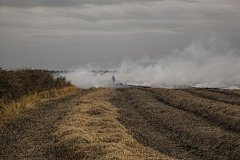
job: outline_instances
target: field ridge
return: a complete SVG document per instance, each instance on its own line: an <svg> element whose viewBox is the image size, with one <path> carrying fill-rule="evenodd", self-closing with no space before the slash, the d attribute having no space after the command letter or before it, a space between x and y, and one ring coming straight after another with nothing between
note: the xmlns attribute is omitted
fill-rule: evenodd
<svg viewBox="0 0 240 160"><path fill-rule="evenodd" d="M219 127L208 122L205 118L197 116L193 113L175 107L161 102L156 97L161 95L150 91L153 89L129 89L120 89L119 94L116 98L117 100L112 100L116 106L120 107L120 122L126 126L130 131L131 134L140 142L147 146L150 146L154 149L173 157L180 159L237 159L240 155L240 145L239 136L237 133L233 133ZM170 90L174 92L176 90Z"/></svg>
<svg viewBox="0 0 240 160"><path fill-rule="evenodd" d="M211 122L212 122L217 125L220 126L226 130L237 133L240 133L240 108L237 106L211 100L194 95L190 93L179 90L161 89L151 89L150 91L155 94L157 99L167 104L175 107L181 109L188 111L204 118Z"/></svg>
<svg viewBox="0 0 240 160"><path fill-rule="evenodd" d="M240 103L240 97L235 94L227 94L224 92L218 91L214 91L217 89L212 90L206 89L183 89L180 91L185 91L199 96L204 98L217 101L227 103L234 105L238 105L239 107Z"/></svg>
<svg viewBox="0 0 240 160"><path fill-rule="evenodd" d="M128 87L115 90L104 88L78 89L75 93L69 94L62 97L43 101L34 106L32 109L22 112L18 115L4 120L0 127L0 159L110 159L183 159L188 160L203 159L226 159L237 160L240 156L239 115L239 106L221 102L181 90L154 88L149 89L138 87L132 88ZM210 92L205 92L201 91L202 94Z"/></svg>
<svg viewBox="0 0 240 160"><path fill-rule="evenodd" d="M77 102L75 102L76 105L70 113L65 118L61 123L58 130L53 134L58 137L59 141L55 146L65 146L65 148L68 148L74 152L73 156L67 158L74 159L102 159L106 160L115 159L131 159L133 160L150 159L160 160L165 159L174 159L141 144L128 134L126 128L121 124L117 120L118 115L117 111L118 109L113 106L111 102L107 101L116 95L116 91L111 89L103 88L99 88L97 89L92 89L93 91L79 99Z"/></svg>

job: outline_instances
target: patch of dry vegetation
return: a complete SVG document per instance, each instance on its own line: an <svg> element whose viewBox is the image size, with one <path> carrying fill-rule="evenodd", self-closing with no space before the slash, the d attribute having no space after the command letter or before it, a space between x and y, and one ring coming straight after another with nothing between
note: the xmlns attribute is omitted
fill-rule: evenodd
<svg viewBox="0 0 240 160"><path fill-rule="evenodd" d="M214 123L226 129L226 130L230 130L234 132L240 133L240 107L238 106L233 105L215 101L196 96L190 93L178 90L165 89L159 88L155 88L150 90L155 93L156 93L157 97L155 97L166 104L185 110L205 118Z"/></svg>
<svg viewBox="0 0 240 160"><path fill-rule="evenodd" d="M29 69L6 70L5 70L0 67L0 118L2 118L17 114L25 109L31 108L32 105L41 101L41 99L47 99L59 96L75 91L76 87L72 85L67 81L65 77L59 77L55 79L51 73L46 71L42 71Z"/></svg>
<svg viewBox="0 0 240 160"><path fill-rule="evenodd" d="M55 144L55 148L64 148L73 152L72 156L65 158L74 159L102 159L106 160L111 159L135 159L133 160L142 159L172 159L151 149L152 148L145 147L134 139L127 133L127 129L117 120L118 115L117 110L108 100L114 96L116 96L116 91L110 89L104 88L97 89L93 89L94 91L81 98L76 104L76 105L70 113L65 118L61 123L58 130L54 134L59 141L59 142Z"/></svg>
<svg viewBox="0 0 240 160"><path fill-rule="evenodd" d="M34 93L29 95L25 95L18 99L14 101L14 100L10 102L5 104L0 104L4 107L3 108L0 113L0 118L2 118L18 114L22 111L28 109L32 108L34 104L38 103L42 100L49 99L64 95L76 91L76 87L74 86L69 86L71 87L66 87L56 90L58 89L54 89L37 93L37 92Z"/></svg>
<svg viewBox="0 0 240 160"><path fill-rule="evenodd" d="M240 97L233 94L226 94L220 90L216 89L210 89L212 90L206 89L183 89L183 91L186 91L200 96L205 98L218 101L232 104L233 105L240 105ZM227 92L230 93L235 93L233 92Z"/></svg>
<svg viewBox="0 0 240 160"><path fill-rule="evenodd" d="M118 97L123 97L117 100L116 105L122 106L121 117L121 121L132 130L132 134L143 143L144 142L156 150L181 159L238 159L240 152L240 138L239 134L229 132L217 126L213 126L202 118L197 116L192 113L165 104L155 99L153 94L144 90L130 88L119 93ZM156 144L156 142L160 142L161 144Z"/></svg>
<svg viewBox="0 0 240 160"><path fill-rule="evenodd" d="M206 89L212 92L217 92L222 93L227 95L231 95L240 97L240 90L238 89L231 90L227 89Z"/></svg>

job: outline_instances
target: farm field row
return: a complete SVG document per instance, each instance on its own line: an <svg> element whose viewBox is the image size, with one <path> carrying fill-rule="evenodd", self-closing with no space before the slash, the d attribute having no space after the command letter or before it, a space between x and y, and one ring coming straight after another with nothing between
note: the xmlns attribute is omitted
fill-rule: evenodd
<svg viewBox="0 0 240 160"><path fill-rule="evenodd" d="M178 159L238 159L240 156L240 138L239 134L240 118L240 108L238 105L234 105L216 100L218 95L226 96L226 94L219 92L213 92L212 97L204 95L205 91L207 93L211 91L202 90L202 95L196 94L197 90L175 90L158 88L146 89L140 88L136 89L132 88L126 88L117 90L117 96L112 101L119 109L120 116L119 121L124 124L131 134L140 142L146 146L150 146L155 150L159 152ZM234 94L227 94L235 97ZM215 98L214 93L218 93Z"/></svg>
<svg viewBox="0 0 240 160"><path fill-rule="evenodd" d="M159 88L120 88L115 90L106 88L93 88L91 89L78 89L75 93L39 103L35 108L23 114L12 120L7 121L1 125L0 139L3 143L0 154L0 159L84 159L195 159L238 159L240 156L240 107L238 101L238 90L231 91L211 89L181 89L176 90Z"/></svg>

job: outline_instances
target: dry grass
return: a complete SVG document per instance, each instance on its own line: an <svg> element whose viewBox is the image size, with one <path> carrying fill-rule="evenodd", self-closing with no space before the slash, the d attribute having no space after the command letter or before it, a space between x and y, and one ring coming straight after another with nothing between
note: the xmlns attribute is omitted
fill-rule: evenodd
<svg viewBox="0 0 240 160"><path fill-rule="evenodd" d="M233 105L240 105L240 97L235 94L233 94L237 91L232 91L230 90L226 92L227 91L216 89L183 89L183 91L186 91L200 96L205 98L214 100L222 102L229 103ZM230 94L225 94L228 93Z"/></svg>
<svg viewBox="0 0 240 160"><path fill-rule="evenodd" d="M5 103L11 102L12 100L16 100L20 99L23 95L29 95L34 93L35 92L39 93L40 92L53 89L60 89L60 88L72 86L66 79L65 77L59 77L55 79L52 74L51 72L45 71L36 70L28 69L6 70L2 69L0 65L0 99Z"/></svg>
<svg viewBox="0 0 240 160"><path fill-rule="evenodd" d="M24 110L31 107L32 105L41 101L41 99L47 99L59 96L77 90L70 82L66 81L66 77L59 77L55 79L50 71L42 70L23 69L11 70L5 70L0 67L0 119L13 115L15 115Z"/></svg>
<svg viewBox="0 0 240 160"><path fill-rule="evenodd" d="M217 126L207 122L202 118L190 112L167 105L159 101L154 97L159 94L150 93L148 89L144 90L129 88L118 92L117 101L114 102L120 109L121 121L126 127L132 131L132 135L141 142L147 144L156 150L180 159L238 159L240 152L240 138L239 134L226 131Z"/></svg>
<svg viewBox="0 0 240 160"><path fill-rule="evenodd" d="M230 89L206 89L213 92L217 92L222 93L227 95L231 95L240 97L240 89L228 90Z"/></svg>
<svg viewBox="0 0 240 160"><path fill-rule="evenodd" d="M166 104L185 110L193 113L197 115L205 118L212 122L213 122L219 126L221 126L227 130L230 130L235 132L240 133L240 107L238 106L233 105L215 101L196 96L190 93L178 90L162 89L154 88L156 89L151 89L151 91L157 94L158 99Z"/></svg>
<svg viewBox="0 0 240 160"><path fill-rule="evenodd" d="M76 91L76 87L74 86L69 86L71 87L67 87L59 89L54 89L47 91L43 91L38 93L36 92L32 94L29 95L25 95L18 99L14 101L12 101L8 103L2 103L0 100L0 105L3 107L1 111L0 112L0 118L3 118L15 115L20 113L21 111L26 110L32 108L34 104L38 103L43 100L58 97Z"/></svg>
<svg viewBox="0 0 240 160"><path fill-rule="evenodd" d="M173 159L171 158L151 149L150 147L145 147L134 139L127 133L127 129L117 120L118 115L117 110L108 100L114 96L116 96L116 91L110 89L102 88L97 89L93 89L94 91L81 98L78 102L75 102L76 106L72 110L61 123L58 130L54 134L59 141L55 146L64 146L67 150L71 150L75 153L68 159L102 159L106 160L111 159L135 159L133 160L142 159Z"/></svg>

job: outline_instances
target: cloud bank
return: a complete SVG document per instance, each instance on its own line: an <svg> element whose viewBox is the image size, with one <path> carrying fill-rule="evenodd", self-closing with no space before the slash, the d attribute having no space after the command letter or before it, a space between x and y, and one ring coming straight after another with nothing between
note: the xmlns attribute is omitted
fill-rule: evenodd
<svg viewBox="0 0 240 160"><path fill-rule="evenodd" d="M118 63L125 57L131 57L134 62L146 56L152 59L161 59L174 49L184 50L191 41L203 36L212 34L221 35L230 41L234 46L239 48L240 34L239 30L240 26L240 1L234 0L154 0L147 1L145 0L84 0L71 0L67 1L59 0L0 0L0 59L0 63L9 67L17 68L22 66L26 67L43 68L59 70L63 68L68 69L80 65L84 66L91 62L96 65L106 68Z"/></svg>
<svg viewBox="0 0 240 160"><path fill-rule="evenodd" d="M44 6L49 7L63 7L78 6L86 4L105 5L120 4L126 2L136 2L159 1L163 1L161 0L66 0L26 0L1 0L0 2L0 6L4 6L19 7L27 8L34 7L40 7Z"/></svg>

